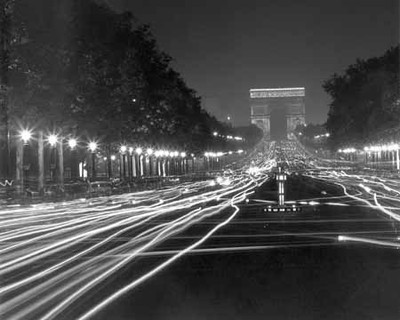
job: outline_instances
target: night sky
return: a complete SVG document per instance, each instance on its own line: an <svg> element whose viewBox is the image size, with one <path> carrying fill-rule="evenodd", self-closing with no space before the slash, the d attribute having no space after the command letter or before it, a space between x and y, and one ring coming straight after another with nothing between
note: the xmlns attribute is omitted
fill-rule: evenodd
<svg viewBox="0 0 400 320"><path fill-rule="evenodd" d="M391 46L396 45L399 41L399 0L229 0L134 0L109 0L115 9L130 10L140 22L149 24L162 50L174 57L173 67L180 72L190 87L196 90L202 98L204 107L221 120L231 115L234 125L244 125L249 123L250 110L248 97L250 88L285 87L306 87L306 122L323 123L327 117L329 98L320 85L335 72L340 73L358 58L364 59L382 54Z"/></svg>

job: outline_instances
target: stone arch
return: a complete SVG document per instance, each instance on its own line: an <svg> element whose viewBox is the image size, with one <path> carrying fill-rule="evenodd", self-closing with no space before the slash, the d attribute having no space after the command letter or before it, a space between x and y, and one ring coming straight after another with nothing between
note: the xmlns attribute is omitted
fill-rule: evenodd
<svg viewBox="0 0 400 320"><path fill-rule="evenodd" d="M266 139L271 139L271 114L274 109L284 109L286 118L287 138L290 139L292 133L298 125L305 124L305 88L280 88L258 89L250 89L251 122L263 130Z"/></svg>

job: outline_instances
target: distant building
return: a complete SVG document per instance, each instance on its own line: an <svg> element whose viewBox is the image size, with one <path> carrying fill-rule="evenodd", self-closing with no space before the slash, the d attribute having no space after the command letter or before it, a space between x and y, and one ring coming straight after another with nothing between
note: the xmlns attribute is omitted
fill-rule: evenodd
<svg viewBox="0 0 400 320"><path fill-rule="evenodd" d="M254 124L263 130L266 139L271 139L271 124L278 120L272 117L274 111L280 111L284 116L286 120L282 124L285 128L286 135L284 138L290 139L292 133L298 125L305 124L305 87L300 87L298 88L278 88L256 89L250 89L251 124Z"/></svg>

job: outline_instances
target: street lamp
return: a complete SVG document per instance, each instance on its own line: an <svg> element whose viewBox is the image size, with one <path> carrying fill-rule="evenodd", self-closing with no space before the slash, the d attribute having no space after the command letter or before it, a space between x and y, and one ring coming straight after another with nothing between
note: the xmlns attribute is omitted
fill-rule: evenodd
<svg viewBox="0 0 400 320"><path fill-rule="evenodd" d="M96 164L95 157L96 159L95 152L96 151L98 146L96 142L95 141L91 141L90 143L89 141L88 147L91 152L92 158L92 179L95 179L96 175Z"/></svg>
<svg viewBox="0 0 400 320"><path fill-rule="evenodd" d="M53 134L52 134L48 136L47 140L50 145L50 146L54 147L57 143L58 142L58 138L57 135Z"/></svg>
<svg viewBox="0 0 400 320"><path fill-rule="evenodd" d="M127 151L127 147L124 145L120 147L120 151L121 153L125 153Z"/></svg>
<svg viewBox="0 0 400 320"><path fill-rule="evenodd" d="M30 131L26 129L25 129L21 131L20 134L21 140L25 143L23 144L27 144L32 137L32 135L31 131Z"/></svg>
<svg viewBox="0 0 400 320"><path fill-rule="evenodd" d="M122 176L124 180L126 176L126 151L128 150L127 146L123 145L120 147L121 159L122 165L120 165L120 177Z"/></svg>
<svg viewBox="0 0 400 320"><path fill-rule="evenodd" d="M135 175L136 177L136 160L134 156L134 149L133 147L129 147L128 150L128 164L129 178L132 179Z"/></svg>
<svg viewBox="0 0 400 320"><path fill-rule="evenodd" d="M54 179L56 168L56 162L57 157L55 148L57 144L58 140L58 136L55 134L50 134L49 136L48 134L47 140L48 144L51 146L50 153L50 173L51 181L54 181Z"/></svg>
<svg viewBox="0 0 400 320"><path fill-rule="evenodd" d="M16 152L16 175L17 187L18 193L22 193L24 189L24 168L25 170L24 161L24 146L29 144L28 143L31 138L32 138L32 134L30 130L24 129L22 130L21 130L19 135L21 139L22 143L18 143L17 149Z"/></svg>
<svg viewBox="0 0 400 320"><path fill-rule="evenodd" d="M136 171L138 176L142 176L143 174L143 167L141 155L143 151L144 150L140 147L137 147L135 150L135 152L137 156L137 160L136 162L137 166Z"/></svg>
<svg viewBox="0 0 400 320"><path fill-rule="evenodd" d="M71 138L68 140L68 144L70 148L70 149L74 149L77 145L77 140L73 138Z"/></svg>
<svg viewBox="0 0 400 320"><path fill-rule="evenodd" d="M93 142L89 142L88 146L89 150L93 153L95 152L98 146L96 142L92 141Z"/></svg>
<svg viewBox="0 0 400 320"><path fill-rule="evenodd" d="M182 174L186 174L187 170L188 172L187 164L187 160L185 159L186 157L186 152L181 152L180 155L181 159L179 163L180 163L180 173Z"/></svg>
<svg viewBox="0 0 400 320"><path fill-rule="evenodd" d="M148 158L149 166L149 172L148 172L151 177L153 174L153 160L152 156L154 152L155 151L151 148L149 148L146 150L147 158L145 160L145 165L147 168L147 160Z"/></svg>
<svg viewBox="0 0 400 320"><path fill-rule="evenodd" d="M76 166L76 154L77 140L74 138L69 138L67 142L68 145L70 150L70 164L71 174L71 178L75 178L77 175Z"/></svg>

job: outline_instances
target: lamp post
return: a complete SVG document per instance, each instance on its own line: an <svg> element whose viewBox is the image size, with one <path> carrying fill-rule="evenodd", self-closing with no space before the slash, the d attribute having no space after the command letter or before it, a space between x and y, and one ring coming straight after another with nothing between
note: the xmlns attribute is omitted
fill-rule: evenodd
<svg viewBox="0 0 400 320"><path fill-rule="evenodd" d="M54 178L56 166L56 159L55 148L57 144L58 139L56 135L52 134L47 137L47 141L50 146L50 178L52 182L54 182Z"/></svg>
<svg viewBox="0 0 400 320"><path fill-rule="evenodd" d="M96 156L95 151L96 153L97 147L98 147L96 142L92 141L91 143L90 141L88 147L91 153L92 163L92 173L91 177L93 181L96 177Z"/></svg>
<svg viewBox="0 0 400 320"><path fill-rule="evenodd" d="M129 147L127 154L127 158L128 174L128 179L131 180L132 180L132 175L133 177L132 170L132 151L130 151L134 149L130 148Z"/></svg>
<svg viewBox="0 0 400 320"><path fill-rule="evenodd" d="M109 178L112 178L113 176L113 171L114 165L116 158L116 156L115 155L111 155L109 158L110 162L110 164L109 168L111 168L109 171Z"/></svg>
<svg viewBox="0 0 400 320"><path fill-rule="evenodd" d="M63 145L63 139L55 134L51 134L47 137L47 141L51 148L50 151L50 161L51 179L53 182L56 175L56 181L60 190L63 190L64 186L64 168ZM40 186L38 190L41 190ZM39 163L41 162L39 159Z"/></svg>
<svg viewBox="0 0 400 320"><path fill-rule="evenodd" d="M168 155L168 151L164 150L163 149L160 153L161 158L162 156L161 161L160 172L162 177L166 177L168 174L167 159Z"/></svg>
<svg viewBox="0 0 400 320"><path fill-rule="evenodd" d="M153 153L154 152L152 148L148 148L147 151L147 158L149 162L149 176L152 176L153 174L153 166L152 159L153 161L152 157Z"/></svg>
<svg viewBox="0 0 400 320"><path fill-rule="evenodd" d="M17 190L18 194L22 194L24 190L24 170L23 166L24 150L24 146L29 144L28 143L32 137L32 135L31 131L25 129L20 132L20 140L18 140L16 154L16 172Z"/></svg>
<svg viewBox="0 0 400 320"><path fill-rule="evenodd" d="M135 152L137 156L137 172L139 177L140 177L144 174L143 169L143 165L141 160L141 156L143 151L142 148L138 147L135 150Z"/></svg>
<svg viewBox="0 0 400 320"><path fill-rule="evenodd" d="M187 170L186 163L185 157L186 159L186 154L185 152L181 152L180 154L181 160L181 174L186 174Z"/></svg>
<svg viewBox="0 0 400 320"><path fill-rule="evenodd" d="M120 177L121 179L125 179L126 177L126 157L127 147L124 145L120 147L120 155L121 153L120 160L121 158L120 167Z"/></svg>
<svg viewBox="0 0 400 320"><path fill-rule="evenodd" d="M130 170L130 179L133 179L133 177L136 177L136 172L137 174L136 167L136 162L134 154L134 150L133 147L129 147L129 156Z"/></svg>
<svg viewBox="0 0 400 320"><path fill-rule="evenodd" d="M165 168L166 176L168 176L172 175L171 172L171 152L167 151L165 153Z"/></svg>
<svg viewBox="0 0 400 320"><path fill-rule="evenodd" d="M191 173L193 173L197 172L196 167L195 169L195 164L196 162L195 161L196 159L194 154L192 152L191 157L191 161L192 165L191 169Z"/></svg>
<svg viewBox="0 0 400 320"><path fill-rule="evenodd" d="M71 174L71 178L74 179L77 177L76 166L75 167L76 161L76 154L77 140L74 138L70 138L68 141L68 145L70 149L70 162Z"/></svg>

